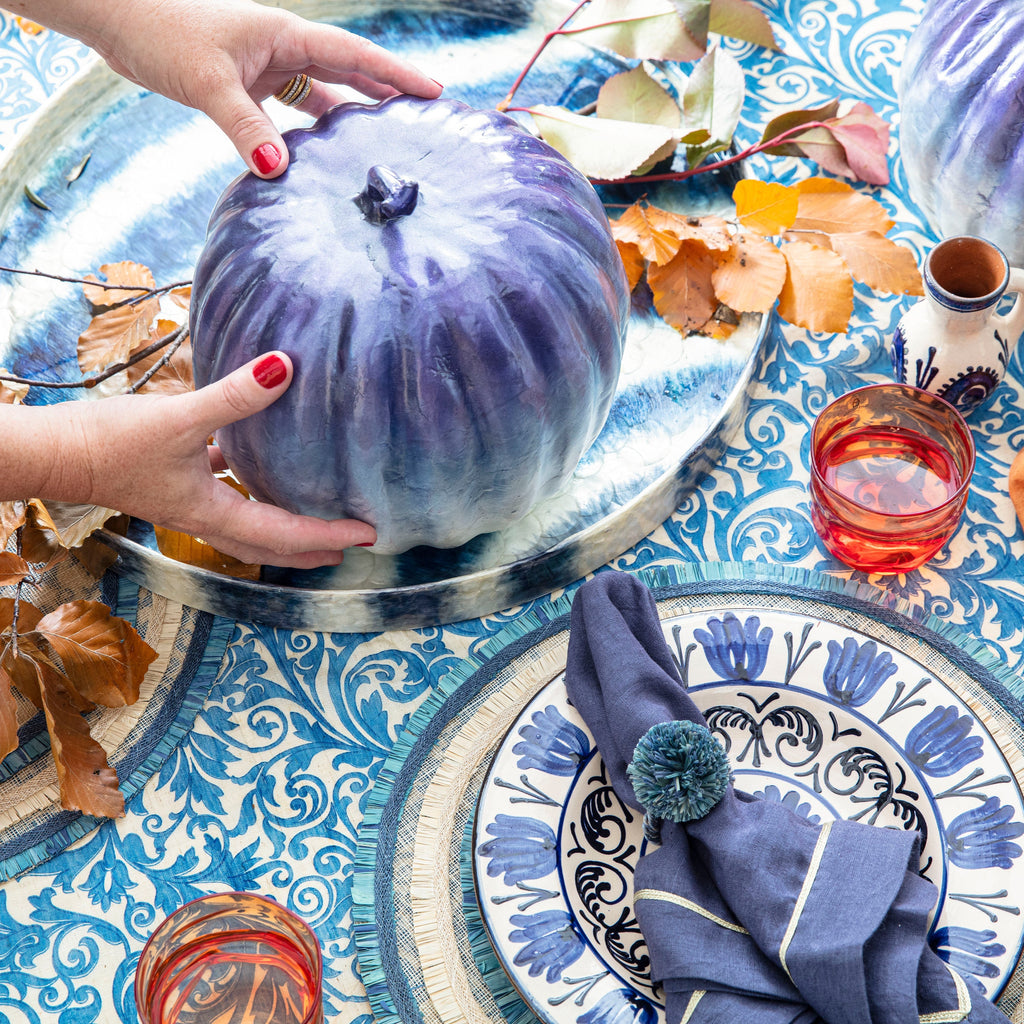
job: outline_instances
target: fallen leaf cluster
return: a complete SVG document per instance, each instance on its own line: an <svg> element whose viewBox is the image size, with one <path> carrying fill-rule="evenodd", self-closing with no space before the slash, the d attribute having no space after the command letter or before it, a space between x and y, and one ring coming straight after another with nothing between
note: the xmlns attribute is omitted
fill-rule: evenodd
<svg viewBox="0 0 1024 1024"><path fill-rule="evenodd" d="M557 28L548 34L498 109L529 113L539 135L597 183L683 179L707 169L706 158L730 149L739 122L745 94L745 75L740 65L728 52L708 43L711 32L774 49L778 48L769 22L761 10L744 0L583 0ZM862 101L841 114L838 99L818 108L785 113L768 124L758 143L714 163L719 167L760 153L811 158L830 173L875 184L888 183L889 127ZM637 65L605 80L592 107L580 111L553 105L512 106L512 101L531 67L553 39L562 37L616 54ZM674 168L677 152L685 158L685 169ZM689 75L684 74L679 63L693 63Z"/></svg>
<svg viewBox="0 0 1024 1024"><path fill-rule="evenodd" d="M734 189L735 217L730 220L720 216L689 217L637 202L611 224L632 290L645 281L658 314L683 334L698 333L720 338L730 335L740 313L768 313L778 300L778 314L790 323L814 331L845 333L852 315L855 280L883 293L921 295L924 288L913 252L885 235L895 225L881 204L838 180L815 176L791 187L744 178Z"/></svg>
<svg viewBox="0 0 1024 1024"><path fill-rule="evenodd" d="M25 598L25 587L39 585L44 573L72 553L91 570L101 572L108 564L87 541L101 526L116 527L117 511L95 507L33 500L0 503L0 585L15 588L15 597L0 597L0 760L18 747L18 696L44 711L64 809L113 818L124 814L124 800L102 746L92 738L86 715L95 708L124 706L137 701L142 680L156 654L131 626L99 602L77 600L45 612ZM177 394L194 389L185 322L190 293L188 287L157 287L147 267L129 261L101 266L99 273L81 280L94 315L77 342L78 364L85 377L73 386L95 387L105 381L113 391ZM220 554L200 541L165 531L157 536L169 551L206 567L252 577L252 568ZM33 385L54 386L5 375L0 380L0 403L16 404L24 400ZM178 316L163 315L164 303Z"/></svg>
<svg viewBox="0 0 1024 1024"><path fill-rule="evenodd" d="M96 816L113 817L124 815L124 803L115 769L110 768L104 748L92 738L85 714L100 706L117 708L137 701L142 680L156 655L129 623L113 615L104 603L84 600L70 601L46 613L23 597L23 584L38 580L37 565L45 570L67 556L71 532L64 532L41 501L0 503L0 549L6 548L13 534L18 538L16 551L0 550L0 585L15 586L15 597L0 597L0 760L19 747L17 693L45 714L63 807Z"/></svg>

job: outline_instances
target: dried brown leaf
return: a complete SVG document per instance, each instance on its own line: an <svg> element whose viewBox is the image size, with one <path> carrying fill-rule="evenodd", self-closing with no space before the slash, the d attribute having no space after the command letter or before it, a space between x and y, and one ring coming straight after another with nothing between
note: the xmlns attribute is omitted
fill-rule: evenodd
<svg viewBox="0 0 1024 1024"><path fill-rule="evenodd" d="M98 314L79 338L77 351L79 366L84 373L98 372L111 365L124 362L134 350L148 342L150 326L159 309L159 301L153 297L130 306L120 307Z"/></svg>
<svg viewBox="0 0 1024 1024"><path fill-rule="evenodd" d="M84 540L82 544L71 552L73 557L84 566L93 577L99 579L119 559L118 551L105 541L100 533L94 533ZM104 531L123 536L127 531L130 520L129 516L119 515L104 523Z"/></svg>
<svg viewBox="0 0 1024 1024"><path fill-rule="evenodd" d="M26 384L22 384L10 381L0 380L0 404L14 405L19 404L23 401L29 392L30 386ZM0 373L7 373L7 370L0 368Z"/></svg>
<svg viewBox="0 0 1024 1024"><path fill-rule="evenodd" d="M41 500L33 498L27 504L25 525L22 529L22 555L28 562L49 567L57 564L67 556L67 550L62 543L59 532L46 507Z"/></svg>
<svg viewBox="0 0 1024 1024"><path fill-rule="evenodd" d="M154 531L159 551L167 557L180 562L220 574L242 579L259 580L261 569L260 565L249 564L222 553L203 541L190 535L173 531L154 525Z"/></svg>
<svg viewBox="0 0 1024 1024"><path fill-rule="evenodd" d="M781 250L787 261L787 278L779 298L778 313L790 323L813 331L846 333L853 310L853 280L841 257L832 251L803 242L791 242L783 245Z"/></svg>
<svg viewBox="0 0 1024 1024"><path fill-rule="evenodd" d="M190 308L192 288L190 284L182 287L171 290L168 294L173 303L186 310Z"/></svg>
<svg viewBox="0 0 1024 1024"><path fill-rule="evenodd" d="M93 505L48 501L45 506L47 514L46 528L55 533L59 543L69 549L78 548L93 533L102 527L111 519L121 515L117 511Z"/></svg>
<svg viewBox="0 0 1024 1024"><path fill-rule="evenodd" d="M664 320L684 334L701 329L711 319L718 305L714 292L712 277L716 262L715 256L702 242L686 239L681 244L675 257L665 265L651 265L648 270L648 281L653 295L655 307Z"/></svg>
<svg viewBox="0 0 1024 1024"><path fill-rule="evenodd" d="M732 248L720 261L714 271L712 279L716 297L732 309L744 312L767 313L779 296L787 276L786 260L776 246L758 234L738 236Z"/></svg>
<svg viewBox="0 0 1024 1024"><path fill-rule="evenodd" d="M0 586L15 585L25 579L31 571L29 564L21 557L13 552L1 551L0 556Z"/></svg>
<svg viewBox="0 0 1024 1024"><path fill-rule="evenodd" d="M18 633L30 631L35 628L43 613L30 602L22 598L18 603ZM14 622L14 614L15 602L13 598L0 597L0 636L6 637ZM0 642L0 656L6 648L7 639Z"/></svg>
<svg viewBox="0 0 1024 1024"><path fill-rule="evenodd" d="M20 500L0 502L0 550L6 547L14 531L26 523L26 503Z"/></svg>
<svg viewBox="0 0 1024 1024"><path fill-rule="evenodd" d="M153 275L145 266L132 262L103 265L99 270L111 284L129 286L124 288L104 287L99 284L83 285L83 290L95 309L100 310L78 340L78 359L81 370L86 373L99 371L112 364L124 362L135 349L149 340L150 328L159 311L159 299L153 296L142 298L146 291L155 287ZM137 300L111 309L114 303ZM99 281L94 275L88 275L87 280Z"/></svg>
<svg viewBox="0 0 1024 1024"><path fill-rule="evenodd" d="M0 598L0 667L9 683L14 686L37 707L42 707L36 674L32 662L23 656L15 657L11 634L14 614L14 600L10 598ZM18 605L17 631L19 635L31 632L42 617L42 612L27 600L19 600Z"/></svg>
<svg viewBox="0 0 1024 1024"><path fill-rule="evenodd" d="M98 269L106 284L94 275L86 275L85 280L96 283L83 285L83 292L96 312L119 303L137 298L155 287L155 280L150 270L143 265L132 261L123 261L116 263L103 265Z"/></svg>
<svg viewBox="0 0 1024 1024"><path fill-rule="evenodd" d="M108 707L117 707L136 702L142 680L156 653L126 621L113 615L104 603L78 600L63 604L43 617L26 639L43 652L47 647L57 655L71 686L86 700ZM45 645L38 644L38 637L45 638Z"/></svg>
<svg viewBox="0 0 1024 1024"><path fill-rule="evenodd" d="M186 338L172 353L168 361L147 380L143 388L146 393L179 394L195 391L192 363L191 347ZM161 350L131 366L128 370L129 385L135 386L144 377L147 372L166 356L166 350ZM157 323L151 337L150 344L166 337L178 329L180 325L173 321L160 319Z"/></svg>
<svg viewBox="0 0 1024 1024"><path fill-rule="evenodd" d="M915 256L911 250L876 232L839 232L830 236L831 247L843 258L853 277L877 291L897 294L924 295L922 279Z"/></svg>
<svg viewBox="0 0 1024 1024"><path fill-rule="evenodd" d="M0 661L0 762L19 746L17 718L17 704L12 690L13 681L5 670L2 661Z"/></svg>
<svg viewBox="0 0 1024 1024"><path fill-rule="evenodd" d="M52 666L44 662L36 662L35 667L51 742L51 749L57 771L62 807L93 816L115 818L124 815L124 799L119 789L116 771L109 766L105 751L90 735L88 723L74 706L66 685L67 679Z"/></svg>

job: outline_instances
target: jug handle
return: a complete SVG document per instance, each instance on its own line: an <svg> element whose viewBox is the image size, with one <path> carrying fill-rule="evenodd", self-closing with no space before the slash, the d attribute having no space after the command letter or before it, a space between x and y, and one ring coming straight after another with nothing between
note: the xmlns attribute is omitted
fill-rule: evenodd
<svg viewBox="0 0 1024 1024"><path fill-rule="evenodd" d="M990 321L994 328L1002 328L1007 335L1010 345L1014 345L1019 337L1024 331L1024 269L1011 267L1009 273L1009 280L1004 293L1017 293L1013 306L1004 314L993 316Z"/></svg>

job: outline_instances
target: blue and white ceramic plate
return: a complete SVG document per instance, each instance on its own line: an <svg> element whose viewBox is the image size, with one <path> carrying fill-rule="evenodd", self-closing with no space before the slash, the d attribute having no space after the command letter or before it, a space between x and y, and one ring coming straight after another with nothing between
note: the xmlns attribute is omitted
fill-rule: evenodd
<svg viewBox="0 0 1024 1024"><path fill-rule="evenodd" d="M665 633L690 694L729 753L737 788L786 805L814 822L844 817L876 826L919 830L923 837L921 871L940 891L930 940L935 949L989 999L996 999L1018 961L1024 939L1023 892L1012 880L1024 864L1024 810L1017 751L994 723L983 724L965 700L935 669L883 641L838 623L761 606L735 612L687 614L663 621ZM632 910L632 873L645 848L641 815L616 797L588 730L568 700L561 675L538 692L499 746L481 792L475 819L474 867L479 905L497 955L529 1007L547 1024L603 1024L629 1003L631 1021L650 1024L664 1016L661 996L650 978L647 949Z"/></svg>
<svg viewBox="0 0 1024 1024"><path fill-rule="evenodd" d="M220 615L284 627L361 632L445 623L505 609L574 582L634 545L667 519L724 452L748 409L749 390L774 320L749 314L729 341L683 337L638 305L630 327L620 383L607 424L563 491L533 509L517 524L446 551L422 548L394 557L353 549L340 567L306 572L268 569L259 581L238 580L174 562L158 553L150 525L137 522L127 538L108 536L119 555L118 570L157 593ZM189 279L204 238L208 216L223 189L244 167L225 137L203 115L131 85L97 62L47 100L0 161L0 265L80 278L106 264L130 259L150 267L159 285ZM337 22L405 56L445 85L446 95L482 108L500 102L547 32L567 13L558 0L430 0L407 6L369 0L282 0L305 17ZM32 379L81 380L75 359L76 339L90 321L80 286L47 278L0 274L0 365ZM547 50L526 81L524 101L584 105L621 62L605 53L565 41ZM731 167L682 185L643 188L658 205L690 212L727 207L737 171ZM282 128L308 126L309 117L269 101L268 108ZM56 392L37 389L30 402L87 397L79 388ZM641 195L639 187L604 191L608 203L629 204ZM27 198L26 187L50 208L44 210Z"/></svg>

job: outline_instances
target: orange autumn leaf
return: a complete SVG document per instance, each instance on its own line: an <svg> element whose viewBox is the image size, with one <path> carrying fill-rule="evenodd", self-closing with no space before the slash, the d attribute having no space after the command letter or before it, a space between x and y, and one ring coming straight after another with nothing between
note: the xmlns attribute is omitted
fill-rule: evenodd
<svg viewBox="0 0 1024 1024"><path fill-rule="evenodd" d="M681 241L690 240L701 241L709 250L726 251L731 246L732 236L727 222L724 218L712 215L699 216L686 216L663 210L649 205L644 211L648 223L652 229L660 234L671 234Z"/></svg>
<svg viewBox="0 0 1024 1024"><path fill-rule="evenodd" d="M124 815L124 799L119 789L116 771L109 766L105 751L90 735L88 723L76 708L66 688L66 678L51 664L39 661L34 664L51 743L51 751L57 771L62 807L68 810L77 810L88 815L113 818Z"/></svg>
<svg viewBox="0 0 1024 1024"><path fill-rule="evenodd" d="M778 311L783 318L794 325L815 331L846 333L853 310L853 280L841 257L832 251L802 242L791 242L783 245L781 250L787 262L787 277L779 298Z"/></svg>
<svg viewBox="0 0 1024 1024"><path fill-rule="evenodd" d="M154 526L155 539L160 552L167 557L186 564L236 578L254 580L259 579L261 569L259 565L245 563L231 556L219 552L212 546L199 539L186 534Z"/></svg>
<svg viewBox="0 0 1024 1024"><path fill-rule="evenodd" d="M644 259L655 264L663 264L669 262L679 249L680 239L674 232L656 229L648 220L647 211L640 203L635 203L618 218L611 222L612 235L617 242L630 243L637 247Z"/></svg>
<svg viewBox="0 0 1024 1024"><path fill-rule="evenodd" d="M173 303L181 308L188 310L190 306L192 289L191 284L173 289L169 292L169 296Z"/></svg>
<svg viewBox="0 0 1024 1024"><path fill-rule="evenodd" d="M626 272L629 292L632 292L643 276L646 266L646 262L637 245L629 242L615 241Z"/></svg>
<svg viewBox="0 0 1024 1024"><path fill-rule="evenodd" d="M40 24L22 16L15 16L15 21L21 31L29 35L33 36L41 34L45 31L45 27Z"/></svg>
<svg viewBox="0 0 1024 1024"><path fill-rule="evenodd" d="M922 279L915 256L911 250L876 232L839 232L829 235L830 247L842 257L854 278L877 291L895 294L924 295Z"/></svg>
<svg viewBox="0 0 1024 1024"><path fill-rule="evenodd" d="M787 277L787 267L785 259L776 246L758 234L737 236L732 248L715 269L712 278L715 293L719 300L736 311L768 313L779 295Z"/></svg>
<svg viewBox="0 0 1024 1024"><path fill-rule="evenodd" d="M797 215L799 195L794 189L774 182L764 182L753 179L742 179L735 187L733 193L737 218L742 227L762 235L775 235L791 226Z"/></svg>
<svg viewBox="0 0 1024 1024"><path fill-rule="evenodd" d="M854 190L850 185L832 179L812 178L800 183L796 188L799 193L797 215L790 228L795 231L809 231L830 234L845 232L872 231L884 235L894 224L881 204L867 196Z"/></svg>
<svg viewBox="0 0 1024 1024"><path fill-rule="evenodd" d="M1010 498L1018 520L1024 527L1024 448L1021 448L1016 454L1010 466L1008 477L1008 489Z"/></svg>
<svg viewBox="0 0 1024 1024"><path fill-rule="evenodd" d="M677 254L669 263L659 266L651 265L648 270L648 283L652 292L655 307L664 320L684 334L701 329L711 318L718 305L713 288L712 277L716 262L715 256L699 241L687 240L681 243Z"/></svg>

